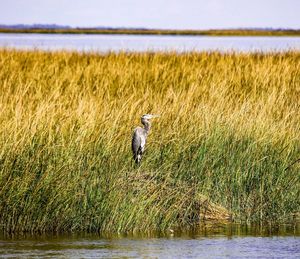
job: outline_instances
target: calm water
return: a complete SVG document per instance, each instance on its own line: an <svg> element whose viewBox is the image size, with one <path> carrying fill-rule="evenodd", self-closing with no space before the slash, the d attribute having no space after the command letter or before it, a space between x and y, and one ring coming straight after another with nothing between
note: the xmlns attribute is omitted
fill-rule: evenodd
<svg viewBox="0 0 300 259"><path fill-rule="evenodd" d="M89 35L67 34L62 35L58 34L6 34L0 33L0 47L8 47L26 49L61 50L59 49L86 51L97 51L101 52L114 51L176 51L180 52L185 51L209 51L213 50L228 51L265 51L286 51L291 49L300 50L300 37L220 37L198 36L164 36L148 35L144 36L136 35Z"/></svg>
<svg viewBox="0 0 300 259"><path fill-rule="evenodd" d="M242 229L238 228L226 227L221 230L195 233L179 233L159 235L141 236L103 236L87 234L83 235L33 236L12 236L0 237L0 257L9 258L226 258L300 258L300 242L299 231L290 229L277 232L273 234L258 231L246 232Z"/></svg>

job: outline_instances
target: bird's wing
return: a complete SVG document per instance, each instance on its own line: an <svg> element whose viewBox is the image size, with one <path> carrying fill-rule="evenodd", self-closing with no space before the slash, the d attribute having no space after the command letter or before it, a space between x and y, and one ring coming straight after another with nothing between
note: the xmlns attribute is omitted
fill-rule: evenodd
<svg viewBox="0 0 300 259"><path fill-rule="evenodd" d="M137 127L134 131L132 138L132 150L134 159L137 164L139 164L142 158L142 155L144 151L146 142L147 133L143 128L139 127Z"/></svg>
<svg viewBox="0 0 300 259"><path fill-rule="evenodd" d="M141 151L144 152L146 141L145 135L141 135L140 138L141 142L140 147L141 147Z"/></svg>
<svg viewBox="0 0 300 259"><path fill-rule="evenodd" d="M132 137L132 150L133 154L135 154L136 155L141 147L141 127L140 129L139 127L135 129Z"/></svg>

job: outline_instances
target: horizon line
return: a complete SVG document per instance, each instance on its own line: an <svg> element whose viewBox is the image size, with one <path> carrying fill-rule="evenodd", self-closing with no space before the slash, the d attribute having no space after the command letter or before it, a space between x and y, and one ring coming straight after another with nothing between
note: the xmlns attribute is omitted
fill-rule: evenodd
<svg viewBox="0 0 300 259"><path fill-rule="evenodd" d="M184 30L192 31L196 31L219 30L270 30L274 31L279 30L289 30L296 31L300 30L300 27L296 29L295 28L285 27L228 27L218 28L196 29L187 29L189 28L181 29L174 29L146 27L141 27L137 26L137 27L115 26L103 26L99 25L95 26L78 26L64 25L53 23L35 23L29 24L21 23L11 24L7 24L1 23L0 28L11 28L19 26L20 27L24 27L28 29L34 29L32 28L39 29L50 29L51 27L54 28L59 29L57 28L66 29L101 29L116 30L120 29L135 30L151 30L174 31L186 31Z"/></svg>

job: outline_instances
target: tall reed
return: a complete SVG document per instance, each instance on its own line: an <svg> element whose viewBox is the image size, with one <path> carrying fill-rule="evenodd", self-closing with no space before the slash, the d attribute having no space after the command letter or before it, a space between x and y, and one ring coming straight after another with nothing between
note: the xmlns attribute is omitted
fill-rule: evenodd
<svg viewBox="0 0 300 259"><path fill-rule="evenodd" d="M0 224L5 231L124 231L158 229L165 229L169 227L188 227L198 223L204 218L221 220L230 218L235 221L252 223L267 222L283 222L291 220L299 215L300 201L300 167L297 161L300 157L300 53L296 51L284 53L261 53L247 54L211 52L178 54L174 53L111 53L107 54L60 52L22 51L2 49L0 53ZM140 116L145 113L161 114L161 118L154 121L142 165L138 169L133 165L130 148L132 129L140 123Z"/></svg>

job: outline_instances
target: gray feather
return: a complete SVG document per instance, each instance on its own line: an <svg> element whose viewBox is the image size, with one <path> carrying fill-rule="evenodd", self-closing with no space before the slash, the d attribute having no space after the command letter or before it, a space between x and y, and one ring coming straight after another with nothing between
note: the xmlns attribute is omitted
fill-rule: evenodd
<svg viewBox="0 0 300 259"><path fill-rule="evenodd" d="M132 150L134 159L136 163L140 163L145 146L145 143L147 134L143 128L139 127L137 127L134 131L132 139Z"/></svg>
<svg viewBox="0 0 300 259"><path fill-rule="evenodd" d="M138 165L141 161L145 148L147 137L150 131L151 125L150 121L149 120L156 117L159 117L159 115L145 114L141 117L141 122L144 126L144 128L138 127L134 130L132 138L132 146L133 158Z"/></svg>

